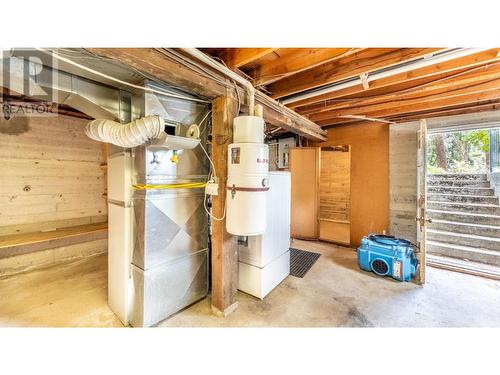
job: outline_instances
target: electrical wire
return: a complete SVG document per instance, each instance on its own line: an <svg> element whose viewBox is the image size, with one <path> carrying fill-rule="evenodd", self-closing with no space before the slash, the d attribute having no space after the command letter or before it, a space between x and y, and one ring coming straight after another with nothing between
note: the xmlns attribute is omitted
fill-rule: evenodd
<svg viewBox="0 0 500 375"><path fill-rule="evenodd" d="M200 135L203 134L204 129L208 126L201 127L203 123L204 123L208 116L212 111L213 110L209 110L201 121L200 124ZM208 120L207 122L204 124L208 124Z"/></svg>
<svg viewBox="0 0 500 375"><path fill-rule="evenodd" d="M209 101L185 96L171 93L163 90L160 90L142 86L130 83L108 75L103 73L87 67L74 61L59 55L53 51L48 50L41 48L35 48L44 53L48 53L57 59L72 65L88 72L109 80L137 89L158 94L180 99L203 103L210 103Z"/></svg>
<svg viewBox="0 0 500 375"><path fill-rule="evenodd" d="M241 108L241 100L238 88L238 86L235 80L230 77L229 77L233 83L235 87L236 95L237 95L238 103L237 115L239 115ZM212 56L212 58L213 58L220 61L225 67L229 69L225 61L218 57Z"/></svg>
<svg viewBox="0 0 500 375"><path fill-rule="evenodd" d="M205 182L193 182L189 183L185 183L167 184L136 184L131 186L136 190L155 190L176 189L180 189L203 188L208 184Z"/></svg>
<svg viewBox="0 0 500 375"><path fill-rule="evenodd" d="M200 140L199 145L208 159L210 163L210 169L207 180L205 186L212 180L212 172L215 179L217 178L214 165L212 159L209 155L207 151ZM217 221L221 221L225 219L227 206L225 201L224 206L223 216L219 218L213 215L210 211L207 206L207 192L205 188L203 205L206 212L212 219ZM205 115L201 121L199 126L201 127L204 123L208 123L207 119L212 110L209 110ZM200 135L203 133L200 131ZM203 130L207 127L205 126Z"/></svg>

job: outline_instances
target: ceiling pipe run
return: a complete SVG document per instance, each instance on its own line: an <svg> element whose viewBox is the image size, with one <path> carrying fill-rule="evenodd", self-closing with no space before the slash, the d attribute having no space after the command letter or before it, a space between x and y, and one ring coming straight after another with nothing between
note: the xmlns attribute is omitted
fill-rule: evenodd
<svg viewBox="0 0 500 375"><path fill-rule="evenodd" d="M223 74L229 78L243 86L247 92L248 98L248 111L250 116L254 116L255 102L255 89L251 82L241 77L230 69L219 63L204 53L199 50L195 48L182 48L181 50L193 57L204 63Z"/></svg>
<svg viewBox="0 0 500 375"><path fill-rule="evenodd" d="M363 85L365 87L369 86L369 82L417 69L451 60L485 51L487 49L467 48L459 48L423 57L415 61L403 64L390 68L386 68L370 73L361 74L358 78L353 78L345 82L329 85L323 88L313 89L307 92L289 97L279 101L284 105L337 91L343 89L359 85Z"/></svg>

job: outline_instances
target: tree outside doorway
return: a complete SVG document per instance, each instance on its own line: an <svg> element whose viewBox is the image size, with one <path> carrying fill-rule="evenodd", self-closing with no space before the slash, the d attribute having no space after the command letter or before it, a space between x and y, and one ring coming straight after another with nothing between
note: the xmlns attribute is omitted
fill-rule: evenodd
<svg viewBox="0 0 500 375"><path fill-rule="evenodd" d="M490 129L476 130L451 132L434 134L430 135L428 139L428 160L427 173L432 174L457 173L488 173L490 170Z"/></svg>

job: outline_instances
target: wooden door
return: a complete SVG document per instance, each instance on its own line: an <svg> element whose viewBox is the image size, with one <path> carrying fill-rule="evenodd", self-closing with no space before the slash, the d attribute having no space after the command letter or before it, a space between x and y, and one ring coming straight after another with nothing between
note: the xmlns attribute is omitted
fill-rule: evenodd
<svg viewBox="0 0 500 375"><path fill-rule="evenodd" d="M418 141L417 146L417 214L416 218L417 224L417 244L419 248L419 251L417 255L420 265L419 271L417 275L416 282L420 284L425 284L426 268L426 225L429 220L426 217L426 177L427 155L427 125L426 120L421 120L417 138Z"/></svg>
<svg viewBox="0 0 500 375"><path fill-rule="evenodd" d="M321 240L338 243L346 245L350 245L350 220L351 202L350 175L351 167L350 146L346 145L341 146L325 147L321 148L320 164L321 166L320 172L319 193L320 201L319 220L320 232L319 237Z"/></svg>
<svg viewBox="0 0 500 375"><path fill-rule="evenodd" d="M316 147L303 147L301 148L291 148L289 152L289 167L291 174L291 237L302 239L319 239L319 225L318 221L319 213L319 195L318 188L320 164L320 149Z"/></svg>

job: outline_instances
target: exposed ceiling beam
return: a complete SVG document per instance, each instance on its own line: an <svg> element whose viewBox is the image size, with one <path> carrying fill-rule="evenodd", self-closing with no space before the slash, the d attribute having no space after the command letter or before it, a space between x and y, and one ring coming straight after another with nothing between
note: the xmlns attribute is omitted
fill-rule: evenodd
<svg viewBox="0 0 500 375"><path fill-rule="evenodd" d="M315 103L324 103L330 100L347 96L359 94L367 95L371 92L379 92L385 88L391 90L398 87L410 87L414 84L419 84L447 74L452 74L467 69L483 65L492 62L500 60L500 56L498 56L500 49L496 48L443 62L438 63L406 72L397 74L372 81L370 81L368 90L365 90L361 84L342 89L325 94L294 102L287 105L291 108L302 110Z"/></svg>
<svg viewBox="0 0 500 375"><path fill-rule="evenodd" d="M317 66L271 84L266 88L271 93L273 98L279 98L328 84L357 76L404 62L410 61L426 55L428 55L443 49L438 48L417 48L395 49L380 48L382 49L368 49L357 52L347 57Z"/></svg>
<svg viewBox="0 0 500 375"><path fill-rule="evenodd" d="M392 121L397 122L405 122L427 118L447 116L469 113L475 113L479 112L492 111L500 109L500 100L490 100L485 102L475 103L469 104L464 106L462 105L455 107L450 107L447 109L441 110L437 110L423 111L415 113L407 114L403 116L393 118Z"/></svg>
<svg viewBox="0 0 500 375"><path fill-rule="evenodd" d="M431 100L427 99L416 99L403 103L396 102L380 104L366 108L362 113L355 111L357 113L349 113L350 110L342 110L329 113L320 113L311 117L318 125L327 125L342 122L338 120L340 116L351 114L360 114L371 117L389 119L398 115L402 115L415 112L429 110L443 110L449 107L482 102L488 100L495 100L500 99L500 87L499 82L490 85L490 89L482 91L470 92L464 94L451 96L442 95ZM492 88L495 84L496 88Z"/></svg>
<svg viewBox="0 0 500 375"><path fill-rule="evenodd" d="M131 48L127 49L115 48L102 48L89 50L95 54L118 62L148 74L166 83L187 91L191 91L212 99L216 97L225 95L227 88L215 81L208 78L185 65L171 60L164 54L152 48ZM303 117L294 111L278 103L263 93L256 92L256 103L260 103L265 107L264 114L265 121L277 126L281 126L289 131L296 133L313 140L326 140L325 131L308 119ZM238 89L243 106L246 99L242 89ZM228 87L234 88L233 83L228 80Z"/></svg>
<svg viewBox="0 0 500 375"><path fill-rule="evenodd" d="M274 60L258 66L249 73L254 79L254 86L263 86L284 78L301 72L327 62L344 57L359 51L359 48L296 48L292 49L279 49L277 52L280 56Z"/></svg>
<svg viewBox="0 0 500 375"><path fill-rule="evenodd" d="M473 90L481 83L500 78L500 61L491 65L473 68L469 71L460 73L460 74L441 79L439 82L430 83L417 87L390 93L383 95L374 95L369 97L340 99L336 102L326 105L318 105L310 106L305 110L301 111L302 114L313 114L350 108L355 108L360 109L372 104L391 102L398 100L406 100L446 93L453 94L456 90L465 89L461 92L466 92L469 87Z"/></svg>
<svg viewBox="0 0 500 375"><path fill-rule="evenodd" d="M268 54L273 52L276 48L229 48L224 51L220 57L226 64L229 68L233 70L240 67L250 63Z"/></svg>

